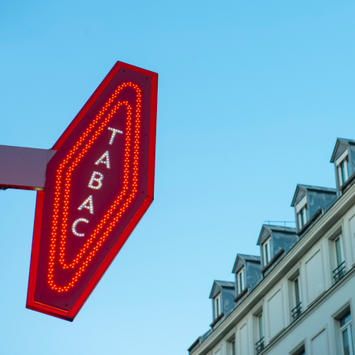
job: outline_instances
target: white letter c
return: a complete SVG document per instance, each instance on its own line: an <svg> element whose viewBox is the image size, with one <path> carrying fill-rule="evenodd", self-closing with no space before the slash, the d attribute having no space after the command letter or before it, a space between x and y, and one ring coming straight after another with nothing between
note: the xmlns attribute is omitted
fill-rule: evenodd
<svg viewBox="0 0 355 355"><path fill-rule="evenodd" d="M90 223L89 222L88 220L83 218L80 218L75 221L74 222L72 226L72 230L73 234L79 237L83 237L86 235L83 233L78 233L76 230L76 225L80 222Z"/></svg>

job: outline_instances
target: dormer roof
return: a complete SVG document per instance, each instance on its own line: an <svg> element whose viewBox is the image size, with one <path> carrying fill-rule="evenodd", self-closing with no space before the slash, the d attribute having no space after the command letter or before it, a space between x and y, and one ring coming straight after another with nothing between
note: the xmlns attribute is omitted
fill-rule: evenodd
<svg viewBox="0 0 355 355"><path fill-rule="evenodd" d="M234 282L223 281L219 280L214 280L212 288L210 293L209 298L212 299L219 294L222 290L222 288L226 288L233 289L235 288L235 286Z"/></svg>
<svg viewBox="0 0 355 355"><path fill-rule="evenodd" d="M337 140L332 154L330 162L333 163L338 159L348 147L350 145L355 145L355 140L345 139L341 138L337 138Z"/></svg>
<svg viewBox="0 0 355 355"><path fill-rule="evenodd" d="M316 186L309 185L297 184L297 186L291 203L291 207L293 207L306 195L307 191L313 191L323 193L330 193L335 194L337 190L333 188L320 187Z"/></svg>
<svg viewBox="0 0 355 355"><path fill-rule="evenodd" d="M257 245L261 245L273 232L276 232L290 234L294 234L296 233L296 229L295 228L280 226L273 225L263 224L261 229L257 243Z"/></svg>
<svg viewBox="0 0 355 355"><path fill-rule="evenodd" d="M237 255L232 271L232 273L236 273L237 272L244 266L246 262L250 262L261 263L261 259L260 256L249 255L241 254L237 254Z"/></svg>

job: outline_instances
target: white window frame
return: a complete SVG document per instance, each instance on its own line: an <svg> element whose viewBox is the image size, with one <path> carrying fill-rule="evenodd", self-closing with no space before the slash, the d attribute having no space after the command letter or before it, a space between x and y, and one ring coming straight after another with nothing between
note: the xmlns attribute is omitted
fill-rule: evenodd
<svg viewBox="0 0 355 355"><path fill-rule="evenodd" d="M270 249L271 241L271 237L269 237L262 245L263 252L264 266L268 264L270 262L271 258L271 247ZM267 260L266 255L266 251L267 249L268 253L269 260Z"/></svg>
<svg viewBox="0 0 355 355"><path fill-rule="evenodd" d="M343 152L343 153L336 161L335 163L337 168L339 181L339 185L341 186L349 179L350 171L349 173L348 168L349 158L348 149ZM342 164L344 164L344 178L343 180L342 168Z"/></svg>
<svg viewBox="0 0 355 355"><path fill-rule="evenodd" d="M296 213L298 217L298 220L300 228L302 228L307 222L309 218L308 217L307 200L307 196L306 194L296 206ZM302 215L303 217L304 223L302 223Z"/></svg>
<svg viewBox="0 0 355 355"><path fill-rule="evenodd" d="M238 290L238 294L239 294L244 290L245 286L244 271L244 266L237 274L237 280ZM240 274L241 276L241 281L242 281L240 284Z"/></svg>
<svg viewBox="0 0 355 355"><path fill-rule="evenodd" d="M221 310L221 293L219 293L214 299L214 313L215 319L222 313ZM218 308L217 306L218 304Z"/></svg>
<svg viewBox="0 0 355 355"><path fill-rule="evenodd" d="M352 321L351 314L350 312L346 314L346 315L350 313L350 319L347 323L342 326L340 326L340 332L341 344L342 354L344 354L344 353L343 332L347 332L348 339L350 346L349 345L350 354L348 355L355 355L354 352L354 343L352 332ZM345 316L345 315L341 318L343 319ZM341 319L340 321L339 319L339 325L340 323Z"/></svg>
<svg viewBox="0 0 355 355"><path fill-rule="evenodd" d="M299 211L298 216L300 228L301 228L306 224L309 219L308 217L308 213L307 204Z"/></svg>

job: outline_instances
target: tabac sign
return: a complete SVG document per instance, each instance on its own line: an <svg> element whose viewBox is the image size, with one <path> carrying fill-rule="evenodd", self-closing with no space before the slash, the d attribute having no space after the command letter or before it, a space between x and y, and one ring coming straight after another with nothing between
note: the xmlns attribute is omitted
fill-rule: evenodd
<svg viewBox="0 0 355 355"><path fill-rule="evenodd" d="M98 88L53 147L56 152L47 165L44 191L37 192L36 212L27 302L27 307L41 312L72 321L153 200L157 93L157 74L118 61Z"/></svg>

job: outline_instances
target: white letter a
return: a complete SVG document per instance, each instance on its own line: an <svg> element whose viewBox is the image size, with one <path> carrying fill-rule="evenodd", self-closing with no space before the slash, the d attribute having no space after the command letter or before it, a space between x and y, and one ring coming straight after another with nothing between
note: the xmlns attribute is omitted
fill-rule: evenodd
<svg viewBox="0 0 355 355"><path fill-rule="evenodd" d="M78 208L78 210L82 210L84 208L88 209L90 212L90 214L94 214L93 203L93 199L91 194Z"/></svg>
<svg viewBox="0 0 355 355"><path fill-rule="evenodd" d="M105 164L107 168L107 169L111 169L110 168L109 151L106 151L95 163L95 165L99 165L101 163Z"/></svg>

